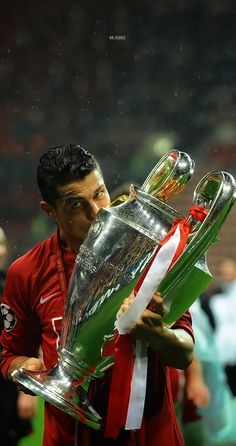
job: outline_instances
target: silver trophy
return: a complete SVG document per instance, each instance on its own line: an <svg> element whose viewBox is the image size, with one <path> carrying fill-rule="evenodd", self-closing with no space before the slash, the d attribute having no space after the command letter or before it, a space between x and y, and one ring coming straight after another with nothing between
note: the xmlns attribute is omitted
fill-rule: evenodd
<svg viewBox="0 0 236 446"><path fill-rule="evenodd" d="M131 186L129 196L125 202L119 205L101 209L93 223L77 257L69 289L68 297L64 313L59 362L53 369L40 372L33 372L21 368L13 372L14 379L19 383L65 412L91 427L99 429L102 422L101 418L92 406L87 396L87 390L90 382L103 376L105 370L113 365L114 356L105 356L104 350L105 344L115 337L114 324L117 312L125 298L131 294L156 247L169 231L175 218L185 218L165 202L181 191L192 175L194 168L193 160L185 153L177 150L172 150L164 156L154 168L141 188ZM219 171L215 171L206 175L196 187L193 198L193 203L202 207L209 212L203 222L191 221L192 230L185 250L161 282L159 289L164 299L165 310L164 321L170 326L183 314L208 285L212 277L208 269L206 259L207 249L215 240L221 226L235 200L235 180L229 173Z"/></svg>

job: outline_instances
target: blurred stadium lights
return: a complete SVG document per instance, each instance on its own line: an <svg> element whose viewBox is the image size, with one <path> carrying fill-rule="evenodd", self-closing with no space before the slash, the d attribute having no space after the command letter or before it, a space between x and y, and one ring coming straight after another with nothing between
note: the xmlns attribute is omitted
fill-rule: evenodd
<svg viewBox="0 0 236 446"><path fill-rule="evenodd" d="M219 125L217 126L214 131L212 135L212 139L217 141L220 142L224 141L226 143L236 141L236 131L235 124L233 123L226 122Z"/></svg>
<svg viewBox="0 0 236 446"><path fill-rule="evenodd" d="M147 153L148 151L153 158L153 155L160 157L164 155L167 152L177 146L177 135L173 132L155 132L146 137L143 146L143 150Z"/></svg>
<svg viewBox="0 0 236 446"><path fill-rule="evenodd" d="M177 136L172 132L154 132L145 137L140 148L136 152L130 161L130 171L133 176L139 181L143 181L145 177L163 155L177 146Z"/></svg>
<svg viewBox="0 0 236 446"><path fill-rule="evenodd" d="M159 134L155 139L153 143L152 149L155 155L161 156L163 155L174 147L175 143L174 139L171 135L167 134Z"/></svg>

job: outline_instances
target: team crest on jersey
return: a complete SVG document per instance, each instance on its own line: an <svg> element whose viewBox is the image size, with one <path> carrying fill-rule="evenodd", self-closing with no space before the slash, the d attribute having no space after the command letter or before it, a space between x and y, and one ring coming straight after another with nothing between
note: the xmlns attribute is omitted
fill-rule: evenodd
<svg viewBox="0 0 236 446"><path fill-rule="evenodd" d="M2 318L3 316L4 327L7 332L11 331L16 325L17 321L17 318L15 314L11 308L7 305L5 304L1 304L1 308Z"/></svg>

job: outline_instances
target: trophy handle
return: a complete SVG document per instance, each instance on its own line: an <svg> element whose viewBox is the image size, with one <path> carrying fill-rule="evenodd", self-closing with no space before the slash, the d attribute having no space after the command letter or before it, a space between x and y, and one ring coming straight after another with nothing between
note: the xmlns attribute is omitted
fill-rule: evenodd
<svg viewBox="0 0 236 446"><path fill-rule="evenodd" d="M154 167L142 185L140 190L164 202L166 202L178 194L183 190L190 179L194 171L194 162L187 153L174 149L163 156L160 160ZM129 198L129 195L123 194L114 199L111 204L111 207L124 202ZM130 192L132 194L132 185Z"/></svg>
<svg viewBox="0 0 236 446"><path fill-rule="evenodd" d="M120 195L114 199L111 203L109 207L123 203L129 198L129 195L123 194L121 195Z"/></svg>
<svg viewBox="0 0 236 446"><path fill-rule="evenodd" d="M197 185L193 197L193 204L202 207L209 212L203 222L195 221L189 216L189 223L193 226L193 230L189 237L188 244L184 252L170 270L161 283L159 289L163 296L166 313L163 319L168 325L172 325L192 304L200 295L209 283L212 278L207 266L206 258L207 250L211 244L215 242L218 233L232 206L236 198L236 190L235 179L231 174L221 171L213 171L204 176Z"/></svg>
<svg viewBox="0 0 236 446"><path fill-rule="evenodd" d="M187 153L174 149L173 149L162 157L152 170L142 185L141 190L148 194L153 196L165 202L169 201L172 198L182 191L194 172L194 162Z"/></svg>
<svg viewBox="0 0 236 446"><path fill-rule="evenodd" d="M199 182L195 189L193 196L193 204L202 207L208 211L208 214L203 222L191 222L191 217L189 217L191 224L195 223L189 239L194 242L194 238L204 238L204 232L214 233L215 237L219 231L222 224L234 203L236 196L236 185L234 177L227 172L215 170L205 175Z"/></svg>

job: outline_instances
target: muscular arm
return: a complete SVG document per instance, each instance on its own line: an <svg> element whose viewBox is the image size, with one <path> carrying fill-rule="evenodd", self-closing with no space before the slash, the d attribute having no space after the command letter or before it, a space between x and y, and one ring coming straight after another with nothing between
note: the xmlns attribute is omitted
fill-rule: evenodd
<svg viewBox="0 0 236 446"><path fill-rule="evenodd" d="M193 358L193 340L189 333L188 333L183 329L173 329L169 328L163 323L160 315L154 313L149 310L146 310L131 332L136 339L144 340L151 348L157 352L164 363L169 366L181 369L186 368L191 362Z"/></svg>
<svg viewBox="0 0 236 446"><path fill-rule="evenodd" d="M163 305L163 300L158 292L153 297L151 305L144 312L130 333L134 338L146 342L151 348L157 352L164 363L169 366L181 369L186 368L191 362L193 358L193 340L190 334L182 328L169 328L163 323L162 318L164 312ZM132 294L127 300L126 298L117 315L121 315L127 309L134 299Z"/></svg>

